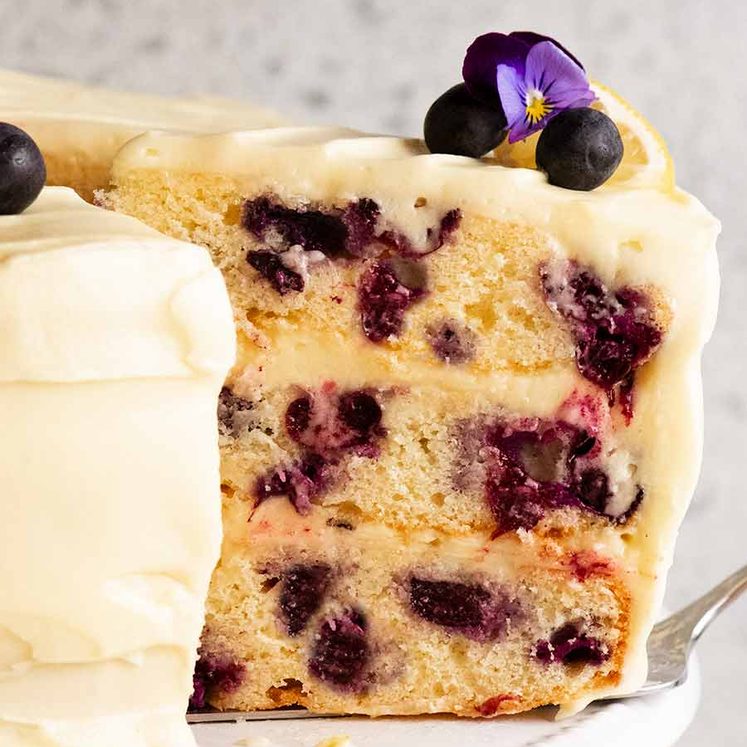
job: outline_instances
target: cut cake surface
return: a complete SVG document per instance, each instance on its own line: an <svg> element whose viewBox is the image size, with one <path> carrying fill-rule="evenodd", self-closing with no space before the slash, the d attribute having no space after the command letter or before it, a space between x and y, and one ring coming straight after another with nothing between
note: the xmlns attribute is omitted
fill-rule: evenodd
<svg viewBox="0 0 747 747"><path fill-rule="evenodd" d="M220 399L224 533L223 553L212 583L192 706L253 709L299 704L318 711L381 714L448 713L489 717L553 703L571 712L595 697L635 689L645 678L645 640L657 613L677 530L698 479L702 434L700 355L714 323L718 291L715 219L687 193L616 183L585 193L553 187L536 171L467 158L428 154L421 142L321 128L282 129L204 136L151 133L135 139L118 154L106 203L165 232L206 246L229 283L240 353Z"/></svg>

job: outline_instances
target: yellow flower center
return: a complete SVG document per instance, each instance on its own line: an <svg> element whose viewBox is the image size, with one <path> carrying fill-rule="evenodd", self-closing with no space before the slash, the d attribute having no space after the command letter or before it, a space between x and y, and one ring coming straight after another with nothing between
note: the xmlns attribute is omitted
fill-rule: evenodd
<svg viewBox="0 0 747 747"><path fill-rule="evenodd" d="M535 124L552 111L552 107L547 101L541 91L533 89L527 92L526 99L526 116L531 124Z"/></svg>

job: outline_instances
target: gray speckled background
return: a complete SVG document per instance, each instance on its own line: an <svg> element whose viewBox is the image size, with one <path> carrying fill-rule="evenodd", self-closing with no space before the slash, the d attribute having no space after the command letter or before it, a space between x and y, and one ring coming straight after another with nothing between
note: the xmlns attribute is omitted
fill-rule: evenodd
<svg viewBox="0 0 747 747"><path fill-rule="evenodd" d="M747 497L744 477L747 434L747 332L744 309L747 296L747 158L745 152L747 113L747 5L738 0L538 0L510 3L491 0L223 0L1 0L0 5L0 65L36 72L64 75L102 84L163 93L204 92L249 98L274 107L299 120L342 123L366 129L408 134L417 133L429 101L458 79L463 53L471 38L487 30L535 29L559 38L582 59L593 76L620 90L662 130L673 151L681 184L698 195L724 222L720 250L724 288L718 329L705 357L707 430L705 463L700 488L683 530L669 589L669 606L678 606L745 562L744 525L747 521ZM744 709L747 686L747 600L743 600L708 633L701 646L705 683L701 712L680 747L737 746L747 743Z"/></svg>

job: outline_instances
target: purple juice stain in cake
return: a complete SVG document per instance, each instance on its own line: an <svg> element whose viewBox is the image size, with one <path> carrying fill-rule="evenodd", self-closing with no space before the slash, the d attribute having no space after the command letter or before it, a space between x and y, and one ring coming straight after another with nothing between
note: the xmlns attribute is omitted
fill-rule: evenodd
<svg viewBox="0 0 747 747"><path fill-rule="evenodd" d="M540 267L540 276L546 301L552 310L565 320L570 327L576 343L576 363L580 374L607 392L611 404L618 395L628 422L632 417L634 371L649 359L662 342L663 335L653 316L651 300L642 292L628 286L611 291L592 270L572 260L561 263L549 263Z"/></svg>
<svg viewBox="0 0 747 747"><path fill-rule="evenodd" d="M211 693L230 693L236 691L241 685L245 676L245 669L244 665L225 655L212 654L200 649L193 675L193 692L190 698L188 708L190 712L200 711L206 708L208 704L208 699Z"/></svg>
<svg viewBox="0 0 747 747"><path fill-rule="evenodd" d="M421 256L436 250L445 244L459 227L461 220L461 211L454 208L443 215L436 226L429 227L426 232L426 241L424 247L417 247L401 233L382 224L380 206L374 199L364 197L349 202L343 207L329 207L323 210L306 205L291 208L266 195L244 202L241 226L259 240L270 243L280 243L287 247L297 245L308 251L318 251L330 258L375 256L382 251L371 246L376 243L403 256Z"/></svg>
<svg viewBox="0 0 747 747"><path fill-rule="evenodd" d="M575 460L574 446L580 445L583 450L588 449L588 434L565 422L550 423L536 419L528 419L515 424L497 422L487 429L486 440L489 452L486 486L486 498L498 525L494 536L519 529L529 530L536 526L550 510L566 507L577 507L582 504L568 485L571 475L570 466Z"/></svg>
<svg viewBox="0 0 747 747"><path fill-rule="evenodd" d="M384 224L379 204L371 198L364 197L349 202L343 207L319 209L306 205L291 208L269 196L265 195L243 202L241 226L256 239L266 245L263 249L248 251L246 261L268 281L280 295L304 291L304 277L282 261L280 252L296 245L307 252L319 252L330 259L356 259L398 256L417 260L437 250L449 241L460 225L462 215L459 209L448 210L440 219L437 225L427 228L424 246L416 246L401 232Z"/></svg>
<svg viewBox="0 0 747 747"><path fill-rule="evenodd" d="M329 686L342 692L361 692L365 686L365 679L371 657L371 648L368 640L366 619L359 610L349 610L339 616L325 620L315 635L308 667L311 673Z"/></svg>
<svg viewBox="0 0 747 747"><path fill-rule="evenodd" d="M319 251L329 257L336 257L345 254L348 230L339 214L330 214L307 207L290 208L266 196L261 196L255 199L245 201L243 208L242 226L259 240L270 242L279 238L286 247L297 245L308 251Z"/></svg>
<svg viewBox="0 0 747 747"><path fill-rule="evenodd" d="M382 424L382 409L373 391L353 390L339 393L333 383L327 383L318 391L305 393L291 401L287 407L284 419L286 432L291 439L304 448L301 458L290 464L276 466L257 480L255 490L258 505L269 497L286 496L299 514L304 515L310 511L313 500L333 484L343 458L351 454L367 458L376 458L380 452L379 442L387 433Z"/></svg>
<svg viewBox="0 0 747 747"><path fill-rule="evenodd" d="M483 717L491 717L501 712L505 712L513 708L516 708L521 701L521 697L512 693L506 693L490 697L475 707L476 712Z"/></svg>
<svg viewBox="0 0 747 747"><path fill-rule="evenodd" d="M304 395L293 400L287 407L284 420L286 430L293 440L299 441L303 433L308 429L311 417L312 401L310 395Z"/></svg>
<svg viewBox="0 0 747 747"><path fill-rule="evenodd" d="M428 240L430 251L434 251L440 248L450 240L461 224L462 216L461 210L457 209L452 209L445 214L441 219L437 228L428 228Z"/></svg>
<svg viewBox="0 0 747 747"><path fill-rule="evenodd" d="M217 412L219 428L219 433L223 436L236 437L241 429L248 424L249 420L248 413L253 409L254 405L252 402L235 394L230 388L225 386L220 390Z"/></svg>
<svg viewBox="0 0 747 747"><path fill-rule="evenodd" d="M536 643L534 652L537 659L546 664L559 663L568 666L580 664L587 664L599 666L609 658L610 654L608 646L597 638L587 635L577 623L567 623L552 633L549 640L541 640Z"/></svg>
<svg viewBox="0 0 747 747"><path fill-rule="evenodd" d="M445 363L458 365L469 361L474 357L476 345L476 335L460 321L453 319L447 319L427 325L426 330L426 338L435 355Z"/></svg>
<svg viewBox="0 0 747 747"><path fill-rule="evenodd" d="M259 251L248 251L246 258L248 264L267 280L278 294L282 296L292 292L302 292L305 285L303 277L298 273L288 267L282 262L281 255L275 252L264 250Z"/></svg>
<svg viewBox="0 0 747 747"><path fill-rule="evenodd" d="M300 515L307 515L311 509L312 502L331 482L335 464L314 453L307 453L300 459L286 466L278 466L257 478L255 489L257 505L272 497L285 495Z"/></svg>
<svg viewBox="0 0 747 747"><path fill-rule="evenodd" d="M362 198L348 204L341 214L341 219L347 231L345 243L345 249L346 253L355 257L365 257L369 255L371 246L377 239L377 228L381 214L380 206L373 199L367 198Z"/></svg>
<svg viewBox="0 0 747 747"><path fill-rule="evenodd" d="M426 229L426 240L422 246L415 246L404 234L391 229L383 231L376 239L395 252L400 257L413 260L418 260L436 251L449 242L461 224L462 214L459 209L452 209L443 215L436 226L431 226Z"/></svg>
<svg viewBox="0 0 747 747"><path fill-rule="evenodd" d="M412 576L409 580L409 605L414 614L427 621L474 640L481 641L495 640L505 634L511 619L517 618L520 613L519 605L502 593L491 592L482 584L440 580L433 580Z"/></svg>
<svg viewBox="0 0 747 747"><path fill-rule="evenodd" d="M422 287L407 285L399 279L394 262L387 260L372 263L361 275L358 285L358 305L363 333L370 341L377 343L399 336L403 328L405 314L409 307L424 297L427 291Z"/></svg>
<svg viewBox="0 0 747 747"><path fill-rule="evenodd" d="M599 439L584 430L562 420L550 421L529 418L512 422L498 420L484 428L481 443L470 448L485 461L485 497L496 522L495 537L510 531L531 530L552 511L564 508L580 509L622 524L628 520L641 503L643 491L639 487L636 499L624 513L616 516L611 508L614 497L600 452Z"/></svg>
<svg viewBox="0 0 747 747"><path fill-rule="evenodd" d="M304 631L310 619L320 607L330 583L332 569L329 565L321 563L307 565L299 564L293 566L283 573L279 599L279 606L281 617L290 636L296 636Z"/></svg>
<svg viewBox="0 0 747 747"><path fill-rule="evenodd" d="M334 387L324 387L312 394L308 393L293 400L286 409L285 424L287 433L294 441L311 450L337 460L345 453L351 453L370 458L377 457L379 452L378 441L387 433L381 424L382 410L374 394L370 391L356 390L338 393Z"/></svg>

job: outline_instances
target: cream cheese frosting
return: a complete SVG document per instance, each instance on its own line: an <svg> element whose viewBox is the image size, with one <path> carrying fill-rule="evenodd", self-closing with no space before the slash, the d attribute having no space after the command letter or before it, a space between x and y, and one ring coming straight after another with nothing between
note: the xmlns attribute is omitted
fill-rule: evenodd
<svg viewBox="0 0 747 747"><path fill-rule="evenodd" d="M90 189L104 186L109 165L117 150L130 139L149 129L172 129L187 132L217 132L258 127L271 127L281 123L282 119L272 111L234 100L205 96L179 98L115 91L87 85L74 81L36 76L9 70L0 70L0 120L12 123L28 132L37 143L47 159L49 183L76 187L88 197Z"/></svg>
<svg viewBox="0 0 747 747"><path fill-rule="evenodd" d="M639 513L647 529L625 547L629 566L640 574L631 624L631 651L624 680L615 691L637 688L645 675L645 639L660 605L666 573L672 558L675 534L697 482L701 458L703 425L700 355L715 323L719 284L715 243L720 223L694 198L677 188L671 191L620 184L607 184L591 192L578 192L551 186L540 172L521 168L507 168L490 161L430 154L421 141L376 136L333 128L279 128L273 130L194 136L152 131L130 142L118 154L113 165L113 185L122 184L149 170L173 174L216 174L233 179L248 197L270 192L282 199L337 204L363 196L377 201L383 213L418 246L425 231L444 211L459 208L465 213L528 225L550 237L558 255L590 265L607 284L655 287L673 312L664 343L636 381L636 420L619 434L620 449L641 455L638 467L648 495ZM376 383L376 375L384 371L383 356L363 339L308 339L306 331L286 329L262 362L263 375L273 383L294 382L299 365L319 379ZM569 394L564 376L548 374L535 386L543 391L540 402L557 403ZM458 386L460 377L443 368L422 373L430 385ZM584 704L567 704L567 712ZM497 386L502 385L500 373L494 376Z"/></svg>
<svg viewBox="0 0 747 747"><path fill-rule="evenodd" d="M3 413L3 442L0 451L0 499L4 527L0 574L4 580L0 604L0 743L12 747L184 747L194 743L184 719L209 578L219 552L221 534L218 453L215 401L235 351L232 315L223 280L203 249L160 235L135 220L87 205L69 189L48 187L24 214L0 217L0 323L4 340L0 355L0 408Z"/></svg>

